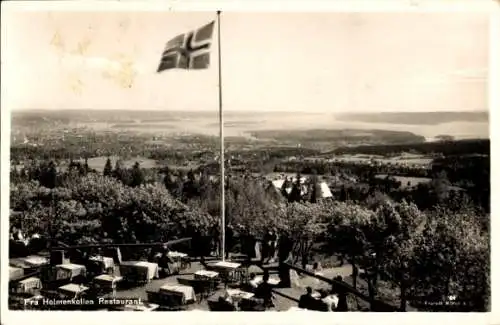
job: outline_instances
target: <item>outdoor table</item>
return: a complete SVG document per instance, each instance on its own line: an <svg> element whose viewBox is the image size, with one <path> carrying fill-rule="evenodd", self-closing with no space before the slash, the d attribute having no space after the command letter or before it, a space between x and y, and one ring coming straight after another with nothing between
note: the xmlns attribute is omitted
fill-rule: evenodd
<svg viewBox="0 0 500 325"><path fill-rule="evenodd" d="M85 276L86 272L86 270L85 266L76 264L61 264L56 266L57 273L56 274L56 279L59 280L67 279L71 280L78 276Z"/></svg>
<svg viewBox="0 0 500 325"><path fill-rule="evenodd" d="M180 252L174 251L169 251L167 254L167 255L172 261L175 265L179 265L178 269L185 269L187 264L187 261L189 257L188 254Z"/></svg>
<svg viewBox="0 0 500 325"><path fill-rule="evenodd" d="M185 258L189 255L188 254L180 252L173 251L169 251L167 254L167 256L173 259L179 259Z"/></svg>
<svg viewBox="0 0 500 325"><path fill-rule="evenodd" d="M18 293L33 293L37 290L39 290L42 288L42 284L40 279L36 277L30 277L28 278L23 280L18 283L16 288Z"/></svg>
<svg viewBox="0 0 500 325"><path fill-rule="evenodd" d="M202 270L200 270L194 273L194 277L195 279L199 279L208 280L206 279L212 280L218 277L219 273L214 271Z"/></svg>
<svg viewBox="0 0 500 325"><path fill-rule="evenodd" d="M82 285L79 285L72 283L59 287L58 291L60 295L66 298L77 298L83 293L89 289L89 288Z"/></svg>
<svg viewBox="0 0 500 325"><path fill-rule="evenodd" d="M164 294L171 295L180 296L181 298L181 304L185 304L189 302L194 302L196 299L195 292L193 288L194 287L184 285L176 284L165 284L160 288L160 292Z"/></svg>
<svg viewBox="0 0 500 325"><path fill-rule="evenodd" d="M49 263L48 259L40 256L34 255L30 256L29 256L23 259L25 263L32 267L37 267L48 264Z"/></svg>
<svg viewBox="0 0 500 325"><path fill-rule="evenodd" d="M236 309L239 309L240 302L243 300L249 300L254 297L254 294L249 292L244 291L237 289L226 289L226 294L231 298L235 305Z"/></svg>
<svg viewBox="0 0 500 325"><path fill-rule="evenodd" d="M109 257L99 256L93 256L88 259L91 261L97 262L103 265L104 270L107 271L114 268L114 262L113 258Z"/></svg>
<svg viewBox="0 0 500 325"><path fill-rule="evenodd" d="M94 279L94 283L97 287L102 288L109 289L111 290L116 289L117 283L123 280L123 277L119 276L114 276L106 274L101 274L103 275L96 276Z"/></svg>
<svg viewBox="0 0 500 325"><path fill-rule="evenodd" d="M227 289L226 291L227 293L233 300L250 299L253 297L254 297L254 293L252 293L240 290L241 289Z"/></svg>
<svg viewBox="0 0 500 325"><path fill-rule="evenodd" d="M225 261L221 261L214 264L213 267L215 269L220 273L224 281L224 282L228 283L241 282L245 280L247 274L246 269L242 268L240 263L229 262Z"/></svg>
<svg viewBox="0 0 500 325"><path fill-rule="evenodd" d="M124 277L127 281L131 282L140 283L148 283L154 278L158 278L159 276L158 264L141 261L125 261L120 264L120 275Z"/></svg>

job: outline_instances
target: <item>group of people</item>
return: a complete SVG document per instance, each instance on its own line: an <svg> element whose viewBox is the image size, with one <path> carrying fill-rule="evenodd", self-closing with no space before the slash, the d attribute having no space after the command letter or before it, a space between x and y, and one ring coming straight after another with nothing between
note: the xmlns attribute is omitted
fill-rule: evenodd
<svg viewBox="0 0 500 325"><path fill-rule="evenodd" d="M229 254L236 244L238 239L239 239L241 246L241 252L252 258L256 256L255 245L258 240L246 231L243 226L239 225L227 224L225 231L225 258L229 260ZM274 261L277 254L278 240L278 232L276 228L271 228L266 232L261 241L260 250L260 262L264 264ZM218 226L214 225L211 230L210 239L210 251L220 256L221 249L220 245L221 241L221 234Z"/></svg>
<svg viewBox="0 0 500 325"><path fill-rule="evenodd" d="M235 300L232 296L226 293L224 296L219 297L219 304L223 310L229 311L244 310L250 311L251 310L260 310L262 311L274 307L273 285L269 283L269 275L266 270L261 278L258 278L254 273L250 274L249 282L242 286L243 291L255 294L251 298L240 301Z"/></svg>
<svg viewBox="0 0 500 325"><path fill-rule="evenodd" d="M278 236L276 228L275 228L268 230L264 236L263 237L261 248L261 263L264 264L271 262L273 262L276 254L276 250L278 245Z"/></svg>
<svg viewBox="0 0 500 325"><path fill-rule="evenodd" d="M343 312L348 311L347 296L347 292L339 285L333 284L330 291L324 290L318 290L317 292L313 292L313 288L309 287L306 288L306 293L300 297L299 303L298 307L302 309L314 310L319 311L338 311ZM338 276L333 279L338 283L342 281L342 276Z"/></svg>

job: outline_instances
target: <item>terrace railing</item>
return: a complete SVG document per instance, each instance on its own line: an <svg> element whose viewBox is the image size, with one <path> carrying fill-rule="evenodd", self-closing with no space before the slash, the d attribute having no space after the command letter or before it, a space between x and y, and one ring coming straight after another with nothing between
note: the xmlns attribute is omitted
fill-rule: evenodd
<svg viewBox="0 0 500 325"><path fill-rule="evenodd" d="M325 282L331 285L334 285L342 289L346 292L351 294L370 304L370 310L374 312L393 312L400 311L399 308L390 304L377 299L371 299L369 296L362 293L353 287L342 281L339 281L327 278L296 266L289 263L281 263L280 267L284 268L289 275L290 270L294 270L301 273ZM297 299L294 298L276 291L274 291L278 294L286 298L297 302Z"/></svg>

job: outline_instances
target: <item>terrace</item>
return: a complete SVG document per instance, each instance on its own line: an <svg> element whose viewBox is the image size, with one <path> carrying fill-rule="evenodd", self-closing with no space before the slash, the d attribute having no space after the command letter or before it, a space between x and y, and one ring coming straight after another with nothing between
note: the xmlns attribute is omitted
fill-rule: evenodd
<svg viewBox="0 0 500 325"><path fill-rule="evenodd" d="M122 284L117 285L114 290L103 291L97 296L106 299L111 298L122 299L129 298L139 299L144 302L146 307L133 310L147 310L153 306L159 310L196 310L207 311L212 310L221 297L227 297L228 293L235 294L240 290L247 291L248 274L254 273L258 276L267 271L270 275L269 283L279 283L280 279L276 273L278 267L277 263L259 266L257 261L252 261L250 265L244 263L245 257L233 255L231 260L243 264L232 271L241 270L241 277L229 281L228 279L217 265L213 257L209 257L206 262L190 260L181 268L167 275L156 274L153 272L149 279L141 283L133 276ZM273 307L267 310L286 311L296 307L300 297L305 293L305 288L310 287L317 291L328 290L335 281L329 280L339 275L346 279L350 278L352 266L348 265L326 268L319 273L313 273L309 270L303 270L292 265L288 265L290 270L294 270L303 275L294 277L291 287L274 287ZM216 274L215 270L219 271L217 284L206 293L194 286L191 290L193 299L184 298L179 301L173 303L172 299L158 301L159 294L169 288L174 291L180 287L186 289L197 278L196 274L200 274L199 270L209 270L204 273L212 273ZM113 288L115 279L120 280L130 277L130 273L123 273L123 266L135 264L132 262L122 262L113 266L112 271L108 269L108 275L95 276L91 275L86 280L76 282L87 291L92 291L95 287L95 279L99 278L104 282L108 281ZM349 310L367 310L381 308L385 310L394 308L384 303L372 301L363 293L350 287L347 283L341 281L341 285L346 287L352 293ZM50 285L43 283L44 290L41 292L47 297L58 297L58 288L72 283L73 280L62 282L58 281L56 285ZM11 287L15 287L15 283L19 283L26 279L39 276L41 272L22 275L17 274L16 278L11 279ZM12 301L24 292L11 292L10 297ZM366 287L361 280L357 280L362 291L366 291ZM22 267L21 259L16 260L17 267ZM32 292L33 297L38 297L40 292ZM159 265L154 263L140 262L144 264ZM253 293L246 291L248 296L253 296ZM178 292L172 296L180 297ZM186 256L180 252L178 256ZM170 269L176 270L171 264ZM30 257L32 261L35 257Z"/></svg>

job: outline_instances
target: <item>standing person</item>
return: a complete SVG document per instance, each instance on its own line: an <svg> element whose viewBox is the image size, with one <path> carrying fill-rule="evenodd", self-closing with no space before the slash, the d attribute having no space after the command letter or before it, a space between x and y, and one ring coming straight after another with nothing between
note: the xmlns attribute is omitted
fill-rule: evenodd
<svg viewBox="0 0 500 325"><path fill-rule="evenodd" d="M281 232L279 239L279 246L277 247L278 253L277 255L279 264L278 269L279 267L280 287L290 287L291 285L290 269L283 264L289 262L291 258L291 253L293 246L293 242L291 241L287 232Z"/></svg>
<svg viewBox="0 0 500 325"><path fill-rule="evenodd" d="M266 245L263 247L266 252L265 256L265 262L263 263L269 263L269 261L272 257L273 251L273 231L271 230L269 230L264 237L264 243L262 244Z"/></svg>
<svg viewBox="0 0 500 325"><path fill-rule="evenodd" d="M234 234L233 227L230 223L226 228L226 232L225 234L226 238L225 243L225 255L226 259L229 259L229 254L234 245Z"/></svg>
<svg viewBox="0 0 500 325"><path fill-rule="evenodd" d="M220 236L219 228L217 224L216 224L212 227L211 231L212 243L213 251L217 257L218 255L219 257L220 239L221 239Z"/></svg>
<svg viewBox="0 0 500 325"><path fill-rule="evenodd" d="M251 261L255 256L255 242L254 238L249 232L249 231L242 226L240 224L240 235L241 241L242 251L246 256L246 262L249 266L251 262Z"/></svg>
<svg viewBox="0 0 500 325"><path fill-rule="evenodd" d="M273 262L276 253L277 239L277 232L276 228L274 228L270 231L269 240L269 248L270 262Z"/></svg>
<svg viewBox="0 0 500 325"><path fill-rule="evenodd" d="M269 232L266 232L264 236L263 237L261 245L261 263L264 264L266 260L269 256L269 251L270 249L269 244L270 240L269 236Z"/></svg>
<svg viewBox="0 0 500 325"><path fill-rule="evenodd" d="M337 296L338 297L338 301L336 311L339 311L344 312L348 311L347 297L347 293L345 289L340 285L338 284L334 284L333 286L332 284L332 289L331 293ZM343 280L341 276L337 276L332 280L334 280L341 283Z"/></svg>
<svg viewBox="0 0 500 325"><path fill-rule="evenodd" d="M197 258L203 256L203 244L201 234L198 230L192 229L191 233L192 239L191 238L192 249L192 253L196 259Z"/></svg>

